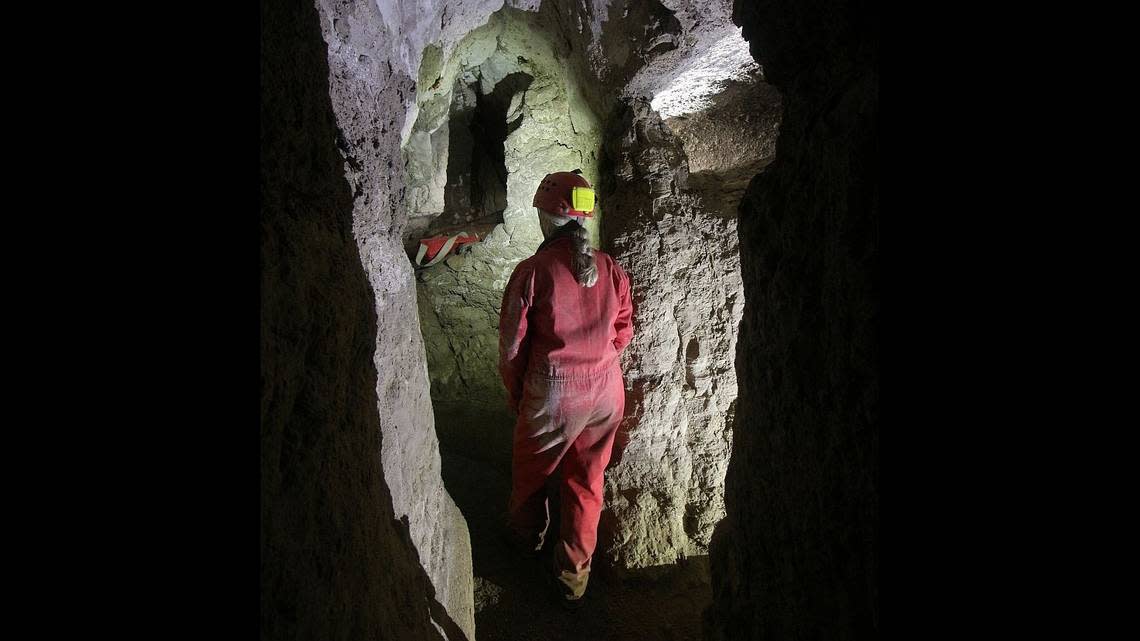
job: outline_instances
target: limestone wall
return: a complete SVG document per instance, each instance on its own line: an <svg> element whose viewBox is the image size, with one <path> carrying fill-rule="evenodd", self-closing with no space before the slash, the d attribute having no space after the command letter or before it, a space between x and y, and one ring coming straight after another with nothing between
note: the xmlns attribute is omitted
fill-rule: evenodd
<svg viewBox="0 0 1140 641"><path fill-rule="evenodd" d="M411 298L378 299L361 261L387 273L402 256L381 240L364 252L353 235L359 209L345 174L345 159L337 148L337 112L330 91L330 66L318 12L308 0L273 0L261 3L261 316L260 635L262 639L473 639L473 620L462 596L466 534L462 519L448 504L436 477L410 482L403 467L383 454L398 448L429 459L431 447L409 437L431 426L406 415L426 394L421 356L405 348L386 351L384 358L374 359L377 350L399 342L400 322L415 321ZM426 546L420 503L440 506ZM392 226L393 213L374 211L376 227ZM422 372L418 381L399 383L394 371ZM467 599L470 604L470 560L466 562ZM411 276L406 274L404 292L411 292ZM441 573L440 563L453 565Z"/></svg>
<svg viewBox="0 0 1140 641"><path fill-rule="evenodd" d="M619 83L608 106L601 191L610 211L603 225L604 246L630 274L635 306L635 336L623 357L627 389L626 415L619 440L624 447L607 474L606 506L600 533L600 550L618 570L664 571L686 557L706 554L714 527L724 515L724 486L738 393L735 367L737 331L746 301L741 280L736 211L745 181L771 161L779 119L779 98L752 61L729 18L730 3L665 0L661 2L612 2L588 51L585 64L602 82ZM673 106L674 117L666 124L651 107L653 97L670 92L688 95L682 107Z"/></svg>
<svg viewBox="0 0 1140 641"><path fill-rule="evenodd" d="M628 569L671 565L688 556L705 554L714 525L724 515L723 490L737 389L734 361L737 329L745 302L740 278L735 216L705 205L699 192L687 190L688 167L682 145L644 101L637 101L620 113L607 137L607 154L614 160L614 170L604 196L621 215L608 218L606 232L612 253L630 276L634 303L634 338L622 356L627 388L627 407L616 461L608 473L601 539L605 555L618 567Z"/></svg>

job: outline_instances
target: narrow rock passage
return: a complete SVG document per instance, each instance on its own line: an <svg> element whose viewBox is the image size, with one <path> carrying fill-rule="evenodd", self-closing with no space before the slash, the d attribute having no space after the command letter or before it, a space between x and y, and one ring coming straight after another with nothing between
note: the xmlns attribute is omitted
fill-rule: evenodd
<svg viewBox="0 0 1140 641"><path fill-rule="evenodd" d="M467 519L471 537L475 584L476 638L480 641L579 641L583 639L624 641L643 640L682 641L702 639L701 620L703 610L712 602L707 557L692 557L662 579L651 579L634 575L624 580L610 573L597 556L584 604L578 611L568 612L558 603L546 569L550 562L549 540L539 560L516 557L499 539L510 489L510 472L484 462L473 460L453 451L441 450L443 482Z"/></svg>

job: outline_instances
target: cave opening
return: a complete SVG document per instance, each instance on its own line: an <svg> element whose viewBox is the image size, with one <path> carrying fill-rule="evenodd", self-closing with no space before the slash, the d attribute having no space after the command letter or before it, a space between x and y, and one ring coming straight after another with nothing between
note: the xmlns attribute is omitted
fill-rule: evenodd
<svg viewBox="0 0 1140 641"><path fill-rule="evenodd" d="M443 220L448 227L468 225L485 228L501 222L507 203L507 172L504 146L507 136L521 126L523 116L516 100L533 81L533 77L523 71L515 71L500 80L488 95L479 90L478 82L466 85L463 78L457 79L448 127L449 135ZM513 103L515 110L510 112Z"/></svg>

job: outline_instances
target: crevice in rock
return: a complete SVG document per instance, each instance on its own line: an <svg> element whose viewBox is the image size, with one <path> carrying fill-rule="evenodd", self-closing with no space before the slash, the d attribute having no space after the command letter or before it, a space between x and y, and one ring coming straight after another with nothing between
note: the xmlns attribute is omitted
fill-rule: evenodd
<svg viewBox="0 0 1140 641"><path fill-rule="evenodd" d="M503 221L502 215L507 206L507 175L504 146L507 137L521 126L523 115L517 105L521 104L521 97L534 78L523 71L515 71L500 80L488 95L478 90L483 79L478 76L473 84L465 85L462 78L456 81L448 124L448 153L443 213L427 228L426 235L456 227L469 226L487 231ZM507 113L513 105L515 111Z"/></svg>

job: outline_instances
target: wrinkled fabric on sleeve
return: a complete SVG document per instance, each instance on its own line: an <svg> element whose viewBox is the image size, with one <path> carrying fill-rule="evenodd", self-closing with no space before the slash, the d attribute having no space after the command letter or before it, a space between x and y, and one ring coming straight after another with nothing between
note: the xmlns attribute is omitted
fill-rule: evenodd
<svg viewBox="0 0 1140 641"><path fill-rule="evenodd" d="M499 372L508 393L508 404L513 411L517 411L518 404L522 396L523 384L529 357L528 314L533 304L534 290L534 272L521 262L509 280L502 299L499 328Z"/></svg>
<svg viewBox="0 0 1140 641"><path fill-rule="evenodd" d="M615 290L617 294L619 304L617 316L614 322L616 336L613 342L616 351L620 353L628 344L633 337L632 314L632 305L629 280L623 269L614 262L612 264Z"/></svg>

